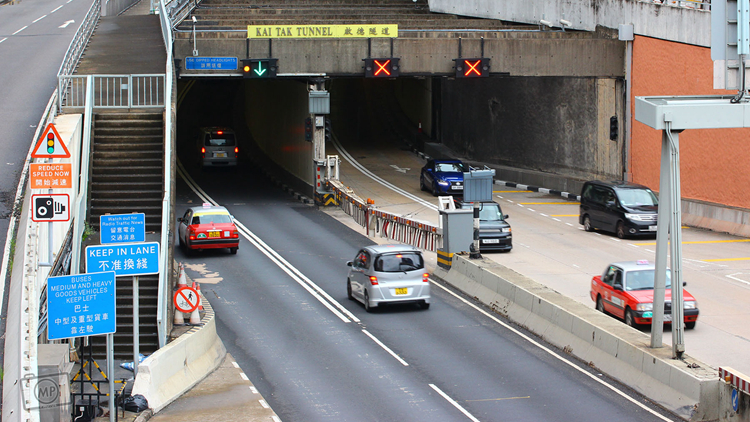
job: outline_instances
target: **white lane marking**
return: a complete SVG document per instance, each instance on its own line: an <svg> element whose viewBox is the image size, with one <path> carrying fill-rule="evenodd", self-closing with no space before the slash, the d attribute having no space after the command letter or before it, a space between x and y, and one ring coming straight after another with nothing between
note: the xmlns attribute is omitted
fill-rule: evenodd
<svg viewBox="0 0 750 422"><path fill-rule="evenodd" d="M254 387L255 386L250 385L249 388L253 394L259 394L258 390Z"/></svg>
<svg viewBox="0 0 750 422"><path fill-rule="evenodd" d="M51 11L50 14L54 13L55 12L63 7L61 4L60 6L59 6Z"/></svg>
<svg viewBox="0 0 750 422"><path fill-rule="evenodd" d="M393 168L398 172L404 173L405 174L408 170L412 170L409 168L401 168L396 165L389 165Z"/></svg>
<svg viewBox="0 0 750 422"><path fill-rule="evenodd" d="M232 364L234 367L239 369L239 365L238 364L236 361L232 361Z"/></svg>
<svg viewBox="0 0 750 422"><path fill-rule="evenodd" d="M335 137L331 139L334 145L342 155L346 161L366 176L387 187L395 192L424 206L433 210L437 210L438 209L437 205L433 204L418 197L386 181L368 170L354 159L342 146Z"/></svg>
<svg viewBox="0 0 750 422"><path fill-rule="evenodd" d="M543 213L539 213L540 215L544 217L548 217L549 216Z"/></svg>
<svg viewBox="0 0 750 422"><path fill-rule="evenodd" d="M564 223L567 225L573 227L573 224L569 223Z"/></svg>
<svg viewBox="0 0 750 422"><path fill-rule="evenodd" d="M15 32L11 34L14 35L15 35L27 28L29 26L25 26Z"/></svg>
<svg viewBox="0 0 750 422"><path fill-rule="evenodd" d="M4 41L8 39L6 38L2 38L1 40L0 38L0 43L4 42Z"/></svg>
<svg viewBox="0 0 750 422"><path fill-rule="evenodd" d="M240 222L236 221L237 227L244 237L275 264L286 273L333 313L343 321L347 323L353 321L358 323L360 320L342 305L334 299L297 269L288 262ZM202 201L218 205L215 201L211 198L200 188L183 168L181 162L178 161L177 172Z"/></svg>
<svg viewBox="0 0 750 422"><path fill-rule="evenodd" d="M514 201L510 200L506 200L510 203L514 203Z"/></svg>
<svg viewBox="0 0 750 422"><path fill-rule="evenodd" d="M499 198L502 199L504 199L503 196L499 195L495 195Z"/></svg>
<svg viewBox="0 0 750 422"><path fill-rule="evenodd" d="M461 406L436 386L433 384L429 384L429 386L460 411L472 421L479 422L479 420L477 419Z"/></svg>
<svg viewBox="0 0 750 422"><path fill-rule="evenodd" d="M75 22L73 21L75 20L68 20L70 21L66 21L63 25L59 26L59 28L65 28L69 25Z"/></svg>
<svg viewBox="0 0 750 422"><path fill-rule="evenodd" d="M240 372L240 375L243 380L248 381L249 381L249 380L245 373L244 372Z"/></svg>
<svg viewBox="0 0 750 422"><path fill-rule="evenodd" d="M735 274L727 275L725 276L731 279L745 284L750 285L750 282L746 281L736 277L734 276L745 274L743 273L733 273Z"/></svg>
<svg viewBox="0 0 750 422"><path fill-rule="evenodd" d="M520 207L526 208L525 207L525 206L519 203L515 204L518 205Z"/></svg>
<svg viewBox="0 0 750 422"><path fill-rule="evenodd" d="M637 248L639 248L639 246L635 244L630 243L627 245Z"/></svg>
<svg viewBox="0 0 750 422"><path fill-rule="evenodd" d="M527 209L532 212L536 212L534 209L528 208Z"/></svg>
<svg viewBox="0 0 750 422"><path fill-rule="evenodd" d="M261 399L259 402L263 408L269 409L270 407L266 401Z"/></svg>
<svg viewBox="0 0 750 422"><path fill-rule="evenodd" d="M48 15L44 15L40 17L33 21L31 22L34 23L35 23L46 17Z"/></svg>
<svg viewBox="0 0 750 422"><path fill-rule="evenodd" d="M581 268L579 266L575 264L571 264L572 266L576 268Z"/></svg>
<svg viewBox="0 0 750 422"><path fill-rule="evenodd" d="M646 251L651 253L655 253L655 251L654 250L646 249L645 248Z"/></svg>
<svg viewBox="0 0 750 422"><path fill-rule="evenodd" d="M561 220L557 218L553 217L552 219L555 221L561 222Z"/></svg>
<svg viewBox="0 0 750 422"><path fill-rule="evenodd" d="M274 422L281 422L281 420L278 416L274 415L271 416L273 417L271 417Z"/></svg>
<svg viewBox="0 0 750 422"><path fill-rule="evenodd" d="M404 366L409 366L409 364L400 357L374 336L366 330L363 329L362 332L372 339L372 340L390 354Z"/></svg>
<svg viewBox="0 0 750 422"><path fill-rule="evenodd" d="M431 286L437 286L474 309L527 341L542 350L585 375L605 386L629 401L640 407L664 421L670 422L672 421L661 415L627 395L615 387L600 379L592 374L585 371L555 352L530 337L507 324L472 303L431 279Z"/></svg>
<svg viewBox="0 0 750 422"><path fill-rule="evenodd" d="M622 240L614 238L609 238L613 241L619 242Z"/></svg>

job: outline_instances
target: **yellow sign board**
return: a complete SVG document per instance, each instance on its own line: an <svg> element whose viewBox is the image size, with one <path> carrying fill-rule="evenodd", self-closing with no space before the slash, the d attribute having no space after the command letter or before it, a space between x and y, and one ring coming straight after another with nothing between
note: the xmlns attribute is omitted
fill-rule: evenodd
<svg viewBox="0 0 750 422"><path fill-rule="evenodd" d="M398 38L398 24L377 24L373 25L351 24L352 25L345 24L343 25L248 25L248 33L247 38L257 39L280 38L374 38L378 37L385 38Z"/></svg>

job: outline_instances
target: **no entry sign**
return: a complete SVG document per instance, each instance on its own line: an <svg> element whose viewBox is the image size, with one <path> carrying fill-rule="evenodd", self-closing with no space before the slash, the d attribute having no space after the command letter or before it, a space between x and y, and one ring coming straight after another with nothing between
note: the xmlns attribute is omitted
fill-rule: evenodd
<svg viewBox="0 0 750 422"><path fill-rule="evenodd" d="M190 313L197 309L200 303L200 298L197 291L190 287L181 287L175 294L174 298L174 302L175 308L179 311L186 313Z"/></svg>

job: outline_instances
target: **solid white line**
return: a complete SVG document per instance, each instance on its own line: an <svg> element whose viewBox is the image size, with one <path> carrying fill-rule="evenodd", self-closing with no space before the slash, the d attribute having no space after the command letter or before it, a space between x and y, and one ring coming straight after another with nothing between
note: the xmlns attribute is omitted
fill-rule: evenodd
<svg viewBox="0 0 750 422"><path fill-rule="evenodd" d="M243 380L248 381L249 381L249 380L245 373L243 372L241 372L240 375Z"/></svg>
<svg viewBox="0 0 750 422"><path fill-rule="evenodd" d="M15 32L11 34L14 35L15 35L20 32L27 28L29 26L25 26Z"/></svg>
<svg viewBox="0 0 750 422"><path fill-rule="evenodd" d="M240 222L236 220L236 225L244 237L275 264L305 289L313 296L344 322L348 323L352 321L359 323L360 321L357 317L329 295L323 290L287 261ZM203 191L185 171L180 162L178 162L178 173L194 192L200 197L202 201L211 203L214 205L219 205Z"/></svg>
<svg viewBox="0 0 750 422"><path fill-rule="evenodd" d="M379 340L366 330L363 329L362 332L372 339L375 342L390 354L403 365L405 366L409 366L410 365L406 362Z"/></svg>
<svg viewBox="0 0 750 422"><path fill-rule="evenodd" d="M31 22L34 23L35 23L46 17L48 15L44 15L40 17L33 21Z"/></svg>
<svg viewBox="0 0 750 422"><path fill-rule="evenodd" d="M455 407L471 420L475 422L479 422L479 420L477 419L461 406L436 386L433 383L428 385L434 390Z"/></svg>
<svg viewBox="0 0 750 422"><path fill-rule="evenodd" d="M60 6L59 6L50 12L50 14L55 12L63 7L61 4Z"/></svg>
<svg viewBox="0 0 750 422"><path fill-rule="evenodd" d="M516 334L530 343L585 375L605 386L614 392L664 421L671 422L671 420L661 415L627 395L618 389L579 367L558 354L530 337L507 324L472 303L431 279L433 286L437 286L482 314Z"/></svg>
<svg viewBox="0 0 750 422"><path fill-rule="evenodd" d="M725 276L731 279L745 284L750 285L750 282L740 279L734 276L742 274L745 274L743 273L733 273L735 274L727 275Z"/></svg>
<svg viewBox="0 0 750 422"><path fill-rule="evenodd" d="M6 40L8 39L6 38L2 38L4 39L0 39L0 43L1 43Z"/></svg>

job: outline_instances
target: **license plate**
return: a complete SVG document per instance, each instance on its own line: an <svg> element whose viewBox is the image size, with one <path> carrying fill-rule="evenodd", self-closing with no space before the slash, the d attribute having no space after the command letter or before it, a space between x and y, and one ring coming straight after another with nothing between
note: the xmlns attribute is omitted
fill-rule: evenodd
<svg viewBox="0 0 750 422"><path fill-rule="evenodd" d="M499 243L499 239L485 239L481 241L483 242L481 243L491 244L495 244Z"/></svg>
<svg viewBox="0 0 750 422"><path fill-rule="evenodd" d="M408 294L408 288L396 288L395 290L395 294L398 295L403 295Z"/></svg>
<svg viewBox="0 0 750 422"><path fill-rule="evenodd" d="M208 237L211 238L217 238L221 237L221 236L220 232L208 232Z"/></svg>
<svg viewBox="0 0 750 422"><path fill-rule="evenodd" d="M217 158L226 158L227 156L226 152L216 152L215 154L214 152L214 157Z"/></svg>
<svg viewBox="0 0 750 422"><path fill-rule="evenodd" d="M462 186L453 186L452 189L455 190L462 190L465 188Z"/></svg>
<svg viewBox="0 0 750 422"><path fill-rule="evenodd" d="M651 225L653 226L649 226L648 230L651 231L657 231L657 225Z"/></svg>

